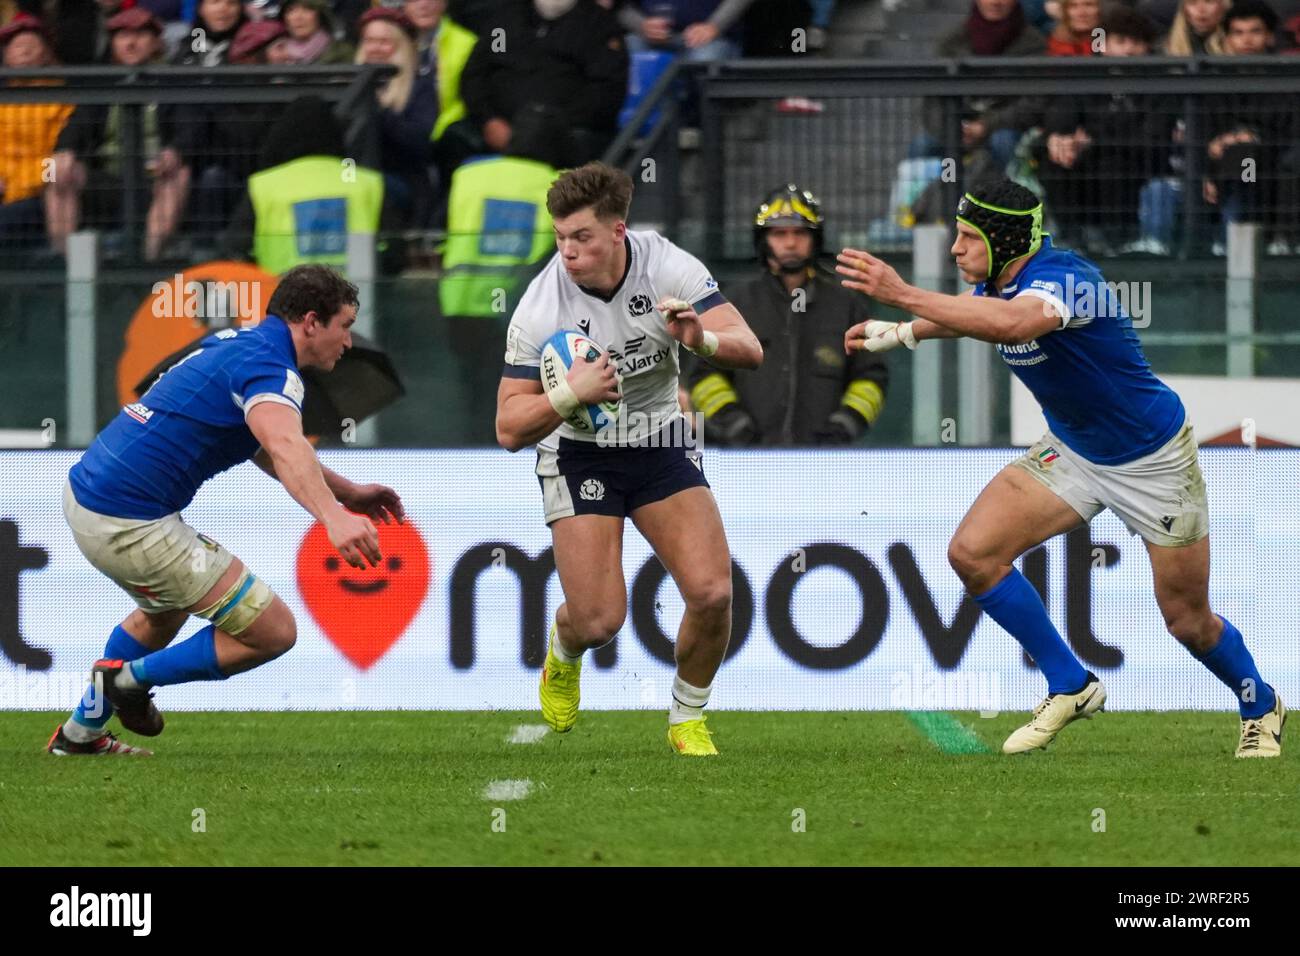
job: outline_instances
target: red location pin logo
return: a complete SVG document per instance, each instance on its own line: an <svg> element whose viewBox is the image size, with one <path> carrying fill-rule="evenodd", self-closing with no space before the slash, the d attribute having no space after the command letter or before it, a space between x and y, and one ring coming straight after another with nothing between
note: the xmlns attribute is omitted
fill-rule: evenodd
<svg viewBox="0 0 1300 956"><path fill-rule="evenodd" d="M407 628L421 606L428 589L431 568L427 550L416 528L408 521L404 524L376 523L382 560L378 566L361 570L348 565L331 544L324 526L317 521L308 531L300 547L297 562L297 580L301 596L316 623L334 645L361 670L367 669L383 656Z"/></svg>

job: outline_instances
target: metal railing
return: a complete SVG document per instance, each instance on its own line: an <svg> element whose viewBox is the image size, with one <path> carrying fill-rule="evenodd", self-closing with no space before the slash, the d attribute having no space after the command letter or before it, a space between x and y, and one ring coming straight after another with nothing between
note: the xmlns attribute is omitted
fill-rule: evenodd
<svg viewBox="0 0 1300 956"><path fill-rule="evenodd" d="M210 67L146 66L67 67L0 71L0 105L62 104L76 108L118 107L120 119L112 146L121 175L109 181L91 171L84 190L109 189L120 193L120 209L115 217L124 249L135 250L144 222L143 198L151 176L147 165L157 157L146 149L146 110L171 110L173 132L181 132L187 124L205 121L201 116L189 117L181 111L186 107L272 108L258 117L273 116L273 107L310 95L330 104L343 132L349 153L360 165L377 165L378 145L375 138L376 86L395 72L394 66L356 65L233 66ZM185 156L187 164L217 158L236 161L251 170L260 142L251 134L247 142L206 144L211 155ZM49 132L33 127L23 132L45 137ZM21 261L6 255L10 267L21 266ZM204 224L218 231L224 222Z"/></svg>
<svg viewBox="0 0 1300 956"><path fill-rule="evenodd" d="M734 255L742 246L727 237L748 232L745 215L760 194L793 174L820 182L828 213L861 233L861 222L888 215L889 182L929 116L936 154L954 160L951 176L942 180L945 208L954 209L965 178L962 114L980 100L1011 97L1051 99L1125 94L1162 98L1171 103L1182 123L1181 145L1171 143L1182 169L1170 173L1181 180L1181 204L1185 225L1198 221L1206 171L1204 126L1209 98L1227 96L1273 98L1247 101L1257 111L1266 105L1294 111L1300 102L1300 57L974 58L915 62L818 61L792 68L788 60L738 60L708 64L695 77L701 99L705 169L697 193L704 222L704 253L711 257ZM757 109L763 136L747 138L745 126L754 121L756 108L779 104L795 96L815 101L825 112L775 125ZM1193 231L1185 228L1176 250L1183 257L1196 253Z"/></svg>
<svg viewBox="0 0 1300 956"><path fill-rule="evenodd" d="M793 65L788 61L744 61L697 68L675 63L658 79L604 157L633 175L638 191L653 200L637 214L677 240L695 224L701 256L725 281L751 253L752 210L761 195L793 174L821 194L833 241L872 245L869 224L892 215L888 177L905 154L929 103L943 120L937 149L949 155L961 154L962 112L970 96L1010 95L1027 88L1044 96L1109 95L1133 90L1173 96L1186 116L1183 141L1197 145L1204 98L1230 91L1285 106L1300 102L1300 60L1263 58L1204 61L1148 58L1119 64L1105 60L988 60L884 65L837 61ZM1258 226L1241 224L1225 233L1225 258L1216 259L1182 235L1176 256L1106 262L1107 273L1137 262L1170 297L1179 289L1210 303L1192 317L1167 308L1140 335L1147 348L1205 352L1212 371L1234 376L1256 375L1262 349L1272 347L1300 356L1300 334L1277 322L1260 322L1265 311L1276 317L1281 284L1300 281L1300 257L1260 257L1267 238ZM364 135L380 70L353 67L227 68L172 68L63 70L57 98L68 103L121 104L137 114L149 103L284 102L309 93L330 102L358 136ZM937 343L893 365L899 373L887 416L908 421L889 441L937 444L943 412L958 409L961 444L1006 440L997 411L1005 390L1005 373L979 343ZM65 398L60 441L82 444L103 419L105 372L103 287L122 280L99 271L94 239L78 237L80 253L44 272L12 271L8 285L62 287L64 336L55 371ZM421 330L413 348L403 327L411 362L428 362L456 347L440 322L421 327L405 303L436 301L436 277L376 280L373 245L356 238L348 271L362 281L373 336L384 341L400 322ZM946 222L900 230L890 248L901 271L918 284L943 291L955 290ZM686 156L678 148L680 85L690 72L699 91L703 135L699 151ZM465 442L425 416L411 416L427 432L382 428L385 441L408 444ZM1204 164L1190 148L1180 175L1185 221L1204 214L1198 199ZM50 102L51 88L2 85L0 102ZM958 161L954 176L937 180L944 208L953 209L966 173ZM790 96L826 103L824 112L782 113L775 106ZM18 308L0 316L0 334L36 327ZM455 397L476 414L486 406L467 385ZM410 388L411 404L437 405L420 392L433 384ZM50 73L9 72L0 79L49 78ZM647 158L657 161L652 182L642 176ZM132 261L135 282L155 278ZM375 431L358 436L369 444Z"/></svg>

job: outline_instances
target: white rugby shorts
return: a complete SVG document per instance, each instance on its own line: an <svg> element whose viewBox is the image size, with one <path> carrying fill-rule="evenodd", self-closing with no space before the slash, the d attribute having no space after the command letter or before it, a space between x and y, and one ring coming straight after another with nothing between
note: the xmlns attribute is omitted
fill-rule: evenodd
<svg viewBox="0 0 1300 956"><path fill-rule="evenodd" d="M1185 422L1179 432L1162 447L1147 455L1120 465L1096 465L1074 452L1050 431L1013 464L1030 473L1078 512L1086 522L1108 507L1133 533L1158 546L1179 547L1194 543L1208 535L1208 506L1204 479L1197 458L1197 446L1191 422Z"/></svg>

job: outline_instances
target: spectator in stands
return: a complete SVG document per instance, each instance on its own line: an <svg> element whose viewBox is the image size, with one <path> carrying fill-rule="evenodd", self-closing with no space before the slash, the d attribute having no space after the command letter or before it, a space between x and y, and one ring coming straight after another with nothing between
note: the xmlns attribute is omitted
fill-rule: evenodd
<svg viewBox="0 0 1300 956"><path fill-rule="evenodd" d="M278 12L276 0L243 0L244 13L248 19L255 22L276 19Z"/></svg>
<svg viewBox="0 0 1300 956"><path fill-rule="evenodd" d="M1028 24L1018 0L974 0L970 13L962 25L939 41L937 48L938 55L947 58L961 58L975 56L1030 56L1043 53L1047 43L1040 33Z"/></svg>
<svg viewBox="0 0 1300 956"><path fill-rule="evenodd" d="M1062 16L1047 39L1047 53L1051 56L1089 56L1100 52L1100 38L1101 6L1099 0L1061 0Z"/></svg>
<svg viewBox="0 0 1300 956"><path fill-rule="evenodd" d="M222 255L235 258L250 258L266 271L276 275L302 263L320 262L339 267L346 266L349 233L377 235L384 220L384 181L381 172L359 166L345 167L343 136L331 108L317 97L303 97L292 102L269 130L254 172L220 243Z"/></svg>
<svg viewBox="0 0 1300 956"><path fill-rule="evenodd" d="M1028 56L1045 53L1045 38L1028 25L1017 0L974 0L966 22L937 43L937 55L944 57L999 56ZM997 170L1004 170L1010 162L1022 133L1039 121L1043 104L1038 97L978 96L965 98L963 102L963 141L986 144ZM942 103L932 100L925 103L924 130L909 147L909 158L941 156L944 118Z"/></svg>
<svg viewBox="0 0 1300 956"><path fill-rule="evenodd" d="M269 127L283 107L274 103L226 103L206 105L180 105L165 109L163 123L168 147L193 171L193 191L187 212L189 234L206 252L216 240L245 187L246 180L254 169L257 155ZM228 63L234 38L249 20L238 0L200 0L189 37L174 59L176 65L220 67Z"/></svg>
<svg viewBox="0 0 1300 956"><path fill-rule="evenodd" d="M357 22L361 16L373 6L372 0L330 0L334 20L340 31L340 35L354 42L358 33ZM463 0L453 0L453 2L463 2Z"/></svg>
<svg viewBox="0 0 1300 956"><path fill-rule="evenodd" d="M248 19L239 0L200 0L189 35L174 57L173 64L184 66L216 66L227 62L229 48L238 30Z"/></svg>
<svg viewBox="0 0 1300 956"><path fill-rule="evenodd" d="M39 245L44 239L43 191L46 185L46 163L62 130L74 109L70 104L46 103L0 103L0 246ZM40 19L25 13L18 13L0 31L0 61L6 69L37 70L57 65L51 34ZM47 80L8 80L8 85L51 85Z"/></svg>
<svg viewBox="0 0 1300 956"><path fill-rule="evenodd" d="M100 229L121 226L125 212L125 164L139 162L141 157L130 155L122 137L125 107L120 105L78 106L54 146L54 180L46 192L46 223L52 245L59 252L65 251L67 237L82 224ZM160 133L157 108L147 106L140 114L143 155L153 160L137 169L135 208L145 212L145 258L152 261L175 226L188 188L188 168L176 162L160 163ZM110 62L114 65L133 67L160 61L162 24L142 7L127 7L106 22L110 35Z"/></svg>
<svg viewBox="0 0 1300 956"><path fill-rule="evenodd" d="M844 347L845 331L868 318L865 299L843 289L836 276L817 267L823 241L824 218L817 200L807 191L791 183L775 191L759 206L754 223L754 244L763 271L750 282L730 289L729 296L764 345L764 364L756 371L721 370L702 359L693 362L688 378L693 406L705 415L705 440L721 445L737 446L844 445L859 441L877 419L884 405L889 369L880 355L857 351L846 357Z"/></svg>
<svg viewBox="0 0 1300 956"><path fill-rule="evenodd" d="M1279 30L1279 52L1288 55L1300 54L1300 12L1286 19Z"/></svg>
<svg viewBox="0 0 1300 956"><path fill-rule="evenodd" d="M432 217L436 192L430 173L431 137L438 115L438 100L431 96L416 96L414 92L417 75L416 27L401 10L375 7L359 18L360 40L356 56L357 63L389 64L397 67L398 73L377 91L379 106L379 165L384 174L386 191L403 214L403 224L413 228L427 228Z"/></svg>
<svg viewBox="0 0 1300 956"><path fill-rule="evenodd" d="M1136 8L1141 13L1150 21L1157 30L1158 34L1162 36L1168 32L1181 6L1181 0L1140 0Z"/></svg>
<svg viewBox="0 0 1300 956"><path fill-rule="evenodd" d="M232 65L267 65L269 61L269 49L274 43L288 38L288 32L283 24L277 19L248 20L239 30L231 43L228 53L228 62Z"/></svg>
<svg viewBox="0 0 1300 956"><path fill-rule="evenodd" d="M1044 117L1045 138L1039 160L1038 178L1046 191L1046 205L1052 210L1062 245L1084 246L1094 253L1109 254L1137 237L1142 192L1149 181L1168 174L1179 103L1174 100L1138 92L1052 98ZM1102 26L1105 40L1101 54L1111 57L1148 55L1155 32L1147 20L1127 8L1117 7L1108 14ZM1140 251L1170 251L1143 247Z"/></svg>
<svg viewBox="0 0 1300 956"><path fill-rule="evenodd" d="M168 23L180 21L188 24L193 21L197 5L197 0L136 0L136 4L155 16L164 26Z"/></svg>
<svg viewBox="0 0 1300 956"><path fill-rule="evenodd" d="M1224 32L1224 53L1228 55L1272 55L1276 49L1277 14L1270 5L1262 0L1236 0L1224 16L1222 25Z"/></svg>
<svg viewBox="0 0 1300 956"><path fill-rule="evenodd" d="M629 33L627 40L628 50L633 53L656 49L681 51L688 62L707 62L738 57L740 53L739 23L753 0L634 0L623 5L619 12L619 21Z"/></svg>
<svg viewBox="0 0 1300 956"><path fill-rule="evenodd" d="M1279 98L1227 93L1210 98L1206 112L1208 174L1203 184L1204 200L1218 207L1224 223L1249 222L1263 226L1269 255L1288 254L1297 210L1297 144L1300 140L1300 111L1294 98ZM1264 0L1237 0L1223 19L1224 51L1227 55L1258 56L1274 53L1277 15Z"/></svg>
<svg viewBox="0 0 1300 956"><path fill-rule="evenodd" d="M1056 26L1061 14L1061 0L1021 0L1021 6L1027 21L1032 27L1045 36L1051 33Z"/></svg>
<svg viewBox="0 0 1300 956"><path fill-rule="evenodd" d="M1183 0L1163 44L1163 52L1172 56L1191 56L1223 53L1223 19L1229 5L1228 0Z"/></svg>
<svg viewBox="0 0 1300 956"><path fill-rule="evenodd" d="M615 136L617 116L627 90L628 57L622 33L613 15L591 0L517 0L500 15L507 47L485 41L477 44L464 70L462 90L467 110L479 128L487 148L497 153L508 150L516 115L535 104L559 111L566 120L554 130L569 154L564 166L575 166L600 157Z"/></svg>
<svg viewBox="0 0 1300 956"><path fill-rule="evenodd" d="M455 168L470 156L484 152L485 145L476 126L468 117L461 91L462 75L477 41L475 35L446 15L446 0L406 0L402 8L417 30L417 71L412 95L437 104L437 117L432 130L433 156L439 168L441 184L447 185Z"/></svg>
<svg viewBox="0 0 1300 956"><path fill-rule="evenodd" d="M169 62L173 60L178 50L182 47L188 48L192 42L193 23L196 18L199 0L132 0L136 5L153 14L164 26L161 41L164 59Z"/></svg>
<svg viewBox="0 0 1300 956"><path fill-rule="evenodd" d="M85 65L108 62L109 37L105 22L124 6L129 6L136 0L58 0L52 4L30 3L30 13L44 15L53 27L55 53L60 62L66 65Z"/></svg>
<svg viewBox="0 0 1300 956"><path fill-rule="evenodd" d="M751 58L763 58L805 56L812 49L811 44L801 44L796 42L811 22L816 22L816 14L808 0L755 0L745 12L740 28L743 41L739 55ZM811 40L811 30L803 39ZM638 4L641 0L627 0Z"/></svg>
<svg viewBox="0 0 1300 956"><path fill-rule="evenodd" d="M827 46L828 33L837 0L810 0L810 4L812 13L807 34L807 47L810 52L821 52Z"/></svg>
<svg viewBox="0 0 1300 956"><path fill-rule="evenodd" d="M287 39L278 45L279 53L275 62L326 65L352 63L356 53L348 42L336 39L336 26L333 13L328 0L286 0L280 8L279 17L287 33Z"/></svg>

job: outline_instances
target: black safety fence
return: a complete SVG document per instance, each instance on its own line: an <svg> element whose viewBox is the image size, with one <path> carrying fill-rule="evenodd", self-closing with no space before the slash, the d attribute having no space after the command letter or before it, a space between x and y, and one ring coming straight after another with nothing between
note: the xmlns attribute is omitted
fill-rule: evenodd
<svg viewBox="0 0 1300 956"><path fill-rule="evenodd" d="M335 154L340 178L383 165L375 92L390 66L286 67L90 67L0 71L0 129L6 140L8 175L0 208L0 248L6 267L21 268L65 255L68 237L82 228L101 234L101 253L107 261L199 260L216 255L247 257L250 240L240 222L248 219L249 180L255 173L307 154ZM407 208L419 197L401 196Z"/></svg>
<svg viewBox="0 0 1300 956"><path fill-rule="evenodd" d="M734 259L748 255L755 205L774 186L794 180L820 197L834 237L883 249L908 249L916 223L949 222L964 183L1006 175L1044 197L1049 228L1096 255L1129 254L1192 256L1224 254L1226 224L1245 221L1259 225L1265 254L1288 255L1300 244L1300 58L1221 56L1209 59L1100 56L1073 58L988 58L910 63L818 62L792 68L788 61L735 61L711 65L696 76L703 130L698 198L705 253Z"/></svg>

